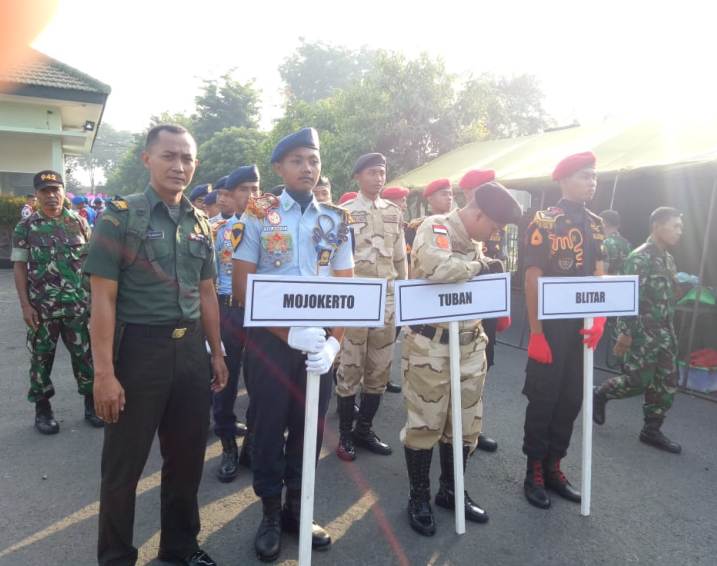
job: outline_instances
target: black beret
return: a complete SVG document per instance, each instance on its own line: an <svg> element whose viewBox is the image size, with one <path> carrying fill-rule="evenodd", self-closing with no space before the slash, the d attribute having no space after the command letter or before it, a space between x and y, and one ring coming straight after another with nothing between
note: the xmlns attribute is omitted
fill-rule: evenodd
<svg viewBox="0 0 717 566"><path fill-rule="evenodd" d="M36 174L33 179L33 185L35 190L40 190L49 187L60 187L64 186L61 174L55 171L49 170L45 170Z"/></svg>
<svg viewBox="0 0 717 566"><path fill-rule="evenodd" d="M483 184L476 189L474 198L477 205L491 220L500 224L516 224L520 219L522 215L522 210L520 205L516 200L504 186L494 181Z"/></svg>
<svg viewBox="0 0 717 566"><path fill-rule="evenodd" d="M386 166L386 159L384 155L380 153L370 153L361 156L357 159L356 163L353 169L352 175L358 174L365 169L370 167L379 166Z"/></svg>
<svg viewBox="0 0 717 566"><path fill-rule="evenodd" d="M259 182L259 171L256 165L249 165L240 167L234 171L227 177L225 190L233 190L240 184L246 182Z"/></svg>
<svg viewBox="0 0 717 566"><path fill-rule="evenodd" d="M193 202L199 198L207 196L211 190L211 185L207 184L202 184L194 187L191 191L189 195L190 202Z"/></svg>
<svg viewBox="0 0 717 566"><path fill-rule="evenodd" d="M314 128L304 128L281 139L275 147L271 156L271 162L275 163L279 161L289 152L297 148L304 147L317 150L320 150L320 145L318 133Z"/></svg>

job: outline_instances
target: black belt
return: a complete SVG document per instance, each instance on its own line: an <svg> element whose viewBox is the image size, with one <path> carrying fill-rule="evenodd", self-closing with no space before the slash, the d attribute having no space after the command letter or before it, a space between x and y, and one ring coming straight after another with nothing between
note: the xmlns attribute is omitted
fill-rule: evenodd
<svg viewBox="0 0 717 566"><path fill-rule="evenodd" d="M200 326L198 321L180 321L170 325L155 325L133 324L126 324L124 331L124 335L133 335L147 337L151 337L170 338L176 340L182 339L187 335L191 334Z"/></svg>
<svg viewBox="0 0 717 566"><path fill-rule="evenodd" d="M217 294L217 298L220 305L226 306L232 308L237 308L241 307L237 299L232 296L227 294Z"/></svg>
<svg viewBox="0 0 717 566"><path fill-rule="evenodd" d="M414 326L408 326L412 331L432 340L435 340L438 333L440 333L437 341L442 344L449 344L449 340L450 334L448 329L443 329L428 325L416 325ZM459 330L459 345L466 345L472 342L480 333L480 326L478 326L473 329L465 330Z"/></svg>

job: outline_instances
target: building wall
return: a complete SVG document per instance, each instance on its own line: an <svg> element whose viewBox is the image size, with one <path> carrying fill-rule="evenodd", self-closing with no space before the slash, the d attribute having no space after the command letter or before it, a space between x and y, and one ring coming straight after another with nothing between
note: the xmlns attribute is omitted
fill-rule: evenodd
<svg viewBox="0 0 717 566"><path fill-rule="evenodd" d="M64 158L62 151L60 140L49 137L26 134L9 134L0 132L0 194L21 194L25 188L18 185L15 181L19 178L18 174L34 174L44 169L53 169L63 173Z"/></svg>

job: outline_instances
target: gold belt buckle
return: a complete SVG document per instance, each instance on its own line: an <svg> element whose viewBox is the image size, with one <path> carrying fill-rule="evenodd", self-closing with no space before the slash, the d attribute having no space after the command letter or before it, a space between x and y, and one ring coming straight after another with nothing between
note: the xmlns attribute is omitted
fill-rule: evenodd
<svg viewBox="0 0 717 566"><path fill-rule="evenodd" d="M172 332L171 337L176 340L184 337L187 331L187 330L186 326L182 328L175 328Z"/></svg>
<svg viewBox="0 0 717 566"><path fill-rule="evenodd" d="M463 330L459 332L459 343L461 346L470 344L473 340L475 336L474 330Z"/></svg>

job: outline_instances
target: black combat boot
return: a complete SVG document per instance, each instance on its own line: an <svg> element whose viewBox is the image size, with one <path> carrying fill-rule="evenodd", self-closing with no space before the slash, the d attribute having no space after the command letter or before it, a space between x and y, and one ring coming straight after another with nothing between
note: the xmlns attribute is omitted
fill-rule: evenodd
<svg viewBox="0 0 717 566"><path fill-rule="evenodd" d="M455 500L453 459L453 448L451 444L439 442L439 450L441 470L441 474L439 479L440 487L438 492L435 497L435 501L436 505L451 510L455 510ZM464 502L465 518L471 521L479 523L486 523L489 519L488 514L472 500L466 490L464 493ZM463 445L463 469L465 473L470 448Z"/></svg>
<svg viewBox="0 0 717 566"><path fill-rule="evenodd" d="M273 562L278 558L281 548L281 538L282 534L281 517L281 496L275 496L262 498L263 516L255 537L254 545L257 556L262 562Z"/></svg>
<svg viewBox="0 0 717 566"><path fill-rule="evenodd" d="M221 437L222 448L223 450L220 464L216 472L216 476L219 481L224 483L228 483L234 480L238 474L238 448L235 436L231 436Z"/></svg>
<svg viewBox="0 0 717 566"><path fill-rule="evenodd" d="M433 449L427 450L414 450L404 446L405 456L410 485L410 493L408 507L409 524L415 531L424 536L433 536L436 531L436 525L430 503L430 469Z"/></svg>
<svg viewBox="0 0 717 566"><path fill-rule="evenodd" d="M477 448L483 451L490 452L495 452L498 447L497 441L491 438L486 436L481 432L478 439Z"/></svg>
<svg viewBox="0 0 717 566"><path fill-rule="evenodd" d="M372 429L372 425L374 417L378 409L381 399L381 394L370 394L362 393L359 415L353 433L354 444L365 448L379 455L390 455L392 451L391 447L386 443L382 442Z"/></svg>
<svg viewBox="0 0 717 566"><path fill-rule="evenodd" d="M353 461L356 457L352 434L354 414L355 396L342 397L337 396L337 402L339 417L339 443L336 450L337 457L345 461Z"/></svg>
<svg viewBox="0 0 717 566"><path fill-rule="evenodd" d="M104 421L99 417L97 415L95 411L93 395L84 395L84 419L92 426L96 428L100 428L104 427Z"/></svg>
<svg viewBox="0 0 717 566"><path fill-rule="evenodd" d="M528 458L526 477L524 483L524 492L527 499L530 504L543 509L548 509L552 503L546 491L543 472L543 464L542 460L532 459Z"/></svg>
<svg viewBox="0 0 717 566"><path fill-rule="evenodd" d="M282 528L287 532L294 534L299 534L300 528L301 491L287 490L286 500L282 512ZM316 550L328 550L332 542L332 539L326 530L315 522L312 523L312 548Z"/></svg>
<svg viewBox="0 0 717 566"><path fill-rule="evenodd" d="M645 424L639 436L640 441L644 443L665 451L675 454L681 454L681 446L677 443L672 441L663 434L660 429L664 419L659 417L651 417L645 419Z"/></svg>
<svg viewBox="0 0 717 566"><path fill-rule="evenodd" d="M253 434L249 429L243 440L242 446L238 460L238 464L246 468L251 470L251 454L253 438Z"/></svg>
<svg viewBox="0 0 717 566"><path fill-rule="evenodd" d="M606 394L601 387L595 387L593 391L593 420L596 425L603 425L606 421L606 406L608 399Z"/></svg>
<svg viewBox="0 0 717 566"><path fill-rule="evenodd" d="M402 386L389 380L389 381L386 386L386 391L392 393L401 393L402 389Z"/></svg>
<svg viewBox="0 0 717 566"><path fill-rule="evenodd" d="M40 433L48 435L59 433L59 425L55 419L49 400L45 399L42 399L36 403L35 408L36 408L35 427Z"/></svg>
<svg viewBox="0 0 717 566"><path fill-rule="evenodd" d="M546 459L544 466L545 474L545 486L550 490L556 493L563 498L576 503L581 503L581 493L576 489L572 485L567 479L560 467L560 458L550 457Z"/></svg>

